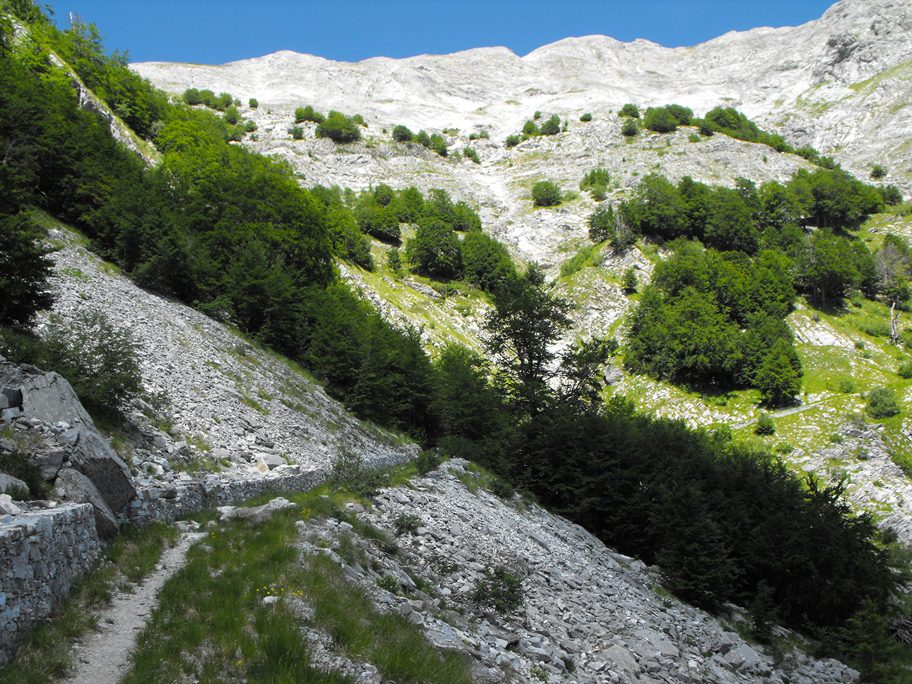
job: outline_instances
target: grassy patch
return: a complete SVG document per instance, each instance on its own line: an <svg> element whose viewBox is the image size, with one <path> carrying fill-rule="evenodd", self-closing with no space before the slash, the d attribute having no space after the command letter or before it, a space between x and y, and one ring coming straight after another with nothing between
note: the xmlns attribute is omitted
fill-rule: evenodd
<svg viewBox="0 0 912 684"><path fill-rule="evenodd" d="M126 683L170 681L347 682L351 680L335 672L322 672L314 668L309 657L300 619L289 608L297 600L305 600L314 611L308 623L330 636L337 649L356 661L369 662L379 668L385 680L400 682L471 682L467 666L458 656L438 652L425 639L421 632L399 615L380 615L364 593L345 579L343 570L327 557L319 555L301 558L295 546L297 539L296 520L332 516L355 524L354 532L379 542L385 535L343 511L348 502L368 503L349 493L324 486L308 492L288 495L300 508L279 513L266 523L255 525L235 520L211 531L205 542L190 549L187 565L169 581L161 593L160 604L140 639ZM267 595L283 597L276 605L265 606L261 600ZM248 502L252 506L273 497L269 495Z"/></svg>
<svg viewBox="0 0 912 684"><path fill-rule="evenodd" d="M175 527L161 523L155 523L144 528L128 528L108 547L96 567L60 605L51 618L30 632L9 664L0 671L0 684L44 684L64 675L71 664L69 648L70 644L96 626L99 612L108 605L115 590L139 582L154 569L164 549L176 542L179 533Z"/></svg>

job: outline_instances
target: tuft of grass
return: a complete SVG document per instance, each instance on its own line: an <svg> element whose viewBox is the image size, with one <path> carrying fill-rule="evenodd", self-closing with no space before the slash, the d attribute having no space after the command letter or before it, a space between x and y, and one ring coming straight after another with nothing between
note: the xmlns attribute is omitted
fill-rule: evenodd
<svg viewBox="0 0 912 684"><path fill-rule="evenodd" d="M29 633L21 644L12 661L0 670L0 684L44 684L64 676L71 665L70 644L96 627L100 611L108 605L116 589L130 583L139 583L155 568L165 548L174 544L179 536L177 528L163 523L153 523L145 528L126 528L105 551L95 568L58 607L50 619L40 624Z"/></svg>

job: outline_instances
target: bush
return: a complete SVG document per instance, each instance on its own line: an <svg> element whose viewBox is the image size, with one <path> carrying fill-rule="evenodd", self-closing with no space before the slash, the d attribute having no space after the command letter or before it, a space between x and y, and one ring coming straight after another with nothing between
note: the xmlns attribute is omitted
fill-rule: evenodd
<svg viewBox="0 0 912 684"><path fill-rule="evenodd" d="M554 183L550 181L539 181L534 184L532 190L532 197L534 206L542 207L555 206L560 204L561 200L561 192L558 186Z"/></svg>
<svg viewBox="0 0 912 684"><path fill-rule="evenodd" d="M775 424L772 417L769 413L764 412L760 416L754 430L755 434L763 436L767 436L775 434Z"/></svg>
<svg viewBox="0 0 912 684"><path fill-rule="evenodd" d="M592 114L588 112L583 114L580 117L580 121L583 122L591 122L592 120Z"/></svg>
<svg viewBox="0 0 912 684"><path fill-rule="evenodd" d="M255 121L247 119L244 124L244 128L245 132L251 133L256 131L258 127Z"/></svg>
<svg viewBox="0 0 912 684"><path fill-rule="evenodd" d="M402 266L401 257L399 249L394 247L387 252L387 265L394 273L399 274L401 271Z"/></svg>
<svg viewBox="0 0 912 684"><path fill-rule="evenodd" d="M519 608L523 601L523 593L521 579L503 566L494 566L486 569L485 576L476 583L472 595L473 601L483 609L491 609L499 613L509 613Z"/></svg>
<svg viewBox="0 0 912 684"><path fill-rule="evenodd" d="M879 164L875 164L872 168L869 176L873 179L880 179L884 178L887 174L886 168Z"/></svg>
<svg viewBox="0 0 912 684"><path fill-rule="evenodd" d="M472 132L469 136L469 140L485 139L489 139L490 136L488 130L485 129L477 132Z"/></svg>
<svg viewBox="0 0 912 684"><path fill-rule="evenodd" d="M625 270L622 279L622 284L624 289L627 294L631 294L637 291L638 277L635 268L632 266Z"/></svg>
<svg viewBox="0 0 912 684"><path fill-rule="evenodd" d="M505 140L505 146L508 148L514 147L523 141L523 137L518 134L510 134Z"/></svg>
<svg viewBox="0 0 912 684"><path fill-rule="evenodd" d="M301 140L304 136L304 129L300 126L295 125L291 128L289 132L292 138L296 140Z"/></svg>
<svg viewBox="0 0 912 684"><path fill-rule="evenodd" d="M607 190L611 180L608 170L604 168L595 168L590 171L584 176L579 185L580 189L584 191L588 190L593 198L599 201L605 199Z"/></svg>
<svg viewBox="0 0 912 684"><path fill-rule="evenodd" d="M440 465L442 460L438 451L436 450L423 450L415 460L415 465L419 475L426 475Z"/></svg>
<svg viewBox="0 0 912 684"><path fill-rule="evenodd" d="M640 119L640 112L638 106L632 103L626 103L619 111L619 116L631 118L636 119Z"/></svg>
<svg viewBox="0 0 912 684"><path fill-rule="evenodd" d="M352 118L348 117L341 113L333 111L329 113L324 121L317 126L316 133L317 137L324 138L328 138L338 144L350 143L359 140L361 136L359 126Z"/></svg>
<svg viewBox="0 0 912 684"><path fill-rule="evenodd" d="M394 127L392 133L393 139L398 142L408 142L413 141L414 135L410 129L401 124Z"/></svg>
<svg viewBox="0 0 912 684"><path fill-rule="evenodd" d="M912 378L912 359L904 359L899 365L897 372L898 375L903 378L906 379Z"/></svg>
<svg viewBox="0 0 912 684"><path fill-rule="evenodd" d="M476 150L470 147L466 147L463 151L463 156L469 159L476 164L480 164L480 159Z"/></svg>
<svg viewBox="0 0 912 684"><path fill-rule="evenodd" d="M405 534L414 534L421 525L422 521L418 515L414 514L400 513L394 522L395 532L396 536L402 536Z"/></svg>
<svg viewBox="0 0 912 684"><path fill-rule="evenodd" d="M79 314L69 323L55 317L50 320L45 337L48 357L45 364L68 379L82 402L88 407L108 413L115 413L130 400L139 395L142 389L142 380L138 357L139 345L130 330L113 325L100 309L90 309Z"/></svg>
<svg viewBox="0 0 912 684"><path fill-rule="evenodd" d="M360 455L343 451L333 463L332 470L328 482L333 488L346 490L366 498L373 496L384 483L384 475L378 471L365 466Z"/></svg>
<svg viewBox="0 0 912 684"><path fill-rule="evenodd" d="M226 109L224 116L226 123L233 125L237 124L240 119L240 115L238 109L232 105Z"/></svg>
<svg viewBox="0 0 912 684"><path fill-rule="evenodd" d="M614 233L615 217L615 213L612 207L603 204L598 206L592 214L587 219L589 227L588 233L591 240L596 243L602 242L611 238Z"/></svg>
<svg viewBox="0 0 912 684"><path fill-rule="evenodd" d="M433 278L444 280L459 277L463 269L460 241L457 237L452 227L440 219L432 218L419 224L415 237L408 241L406 252L409 261L417 273Z"/></svg>
<svg viewBox="0 0 912 684"><path fill-rule="evenodd" d="M509 500L512 499L515 493L515 489L509 481L500 477L496 477L493 481L491 487L492 493L505 500Z"/></svg>
<svg viewBox="0 0 912 684"><path fill-rule="evenodd" d="M658 108L647 108L644 120L644 126L648 129L660 133L668 133L676 131L679 121L668 108L664 107Z"/></svg>
<svg viewBox="0 0 912 684"><path fill-rule="evenodd" d="M306 105L308 106L295 108L295 123L301 123L307 121L319 124L323 123L325 119L323 115L315 111L311 105Z"/></svg>
<svg viewBox="0 0 912 684"><path fill-rule="evenodd" d="M878 419L885 418L896 415L900 412L900 408L893 390L888 388L878 388L871 391L868 396L866 411L873 418Z"/></svg>
<svg viewBox="0 0 912 684"><path fill-rule="evenodd" d="M555 114L548 118L539 128L539 133L542 135L555 135L561 131L561 127L560 118Z"/></svg>
<svg viewBox="0 0 912 684"><path fill-rule="evenodd" d="M248 102L248 105L250 109L257 109L258 107L258 100L255 98L250 98Z"/></svg>
<svg viewBox="0 0 912 684"><path fill-rule="evenodd" d="M626 120L623 124L621 130L622 135L626 137L633 137L637 135L639 131L639 128L635 120L631 118Z"/></svg>

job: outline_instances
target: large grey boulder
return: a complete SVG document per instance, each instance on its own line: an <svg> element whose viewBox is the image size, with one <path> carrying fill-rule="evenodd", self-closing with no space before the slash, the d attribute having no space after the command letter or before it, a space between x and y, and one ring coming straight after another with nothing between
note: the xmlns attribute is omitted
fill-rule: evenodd
<svg viewBox="0 0 912 684"><path fill-rule="evenodd" d="M95 430L82 427L79 432L79 439L69 456L70 464L91 480L104 499L113 510L120 511L137 495L127 466L110 445Z"/></svg>
<svg viewBox="0 0 912 684"><path fill-rule="evenodd" d="M94 430L94 424L87 411L83 407L71 385L66 379L54 372L48 373L30 374L24 378L19 388L22 394L22 410L24 415L30 418L35 418L50 425L61 421L73 424L77 422Z"/></svg>
<svg viewBox="0 0 912 684"><path fill-rule="evenodd" d="M289 501L283 497L276 497L265 504L254 507L241 507L227 506L219 507L220 517L220 521L225 521L237 519L246 519L252 522L257 523L263 522L269 519L275 512L291 508L296 508L297 504Z"/></svg>
<svg viewBox="0 0 912 684"><path fill-rule="evenodd" d="M69 468L63 468L58 475L53 492L54 499L76 503L88 503L92 505L94 514L97 534L101 537L109 539L115 537L118 531L118 524L115 514L90 479L75 469Z"/></svg>
<svg viewBox="0 0 912 684"><path fill-rule="evenodd" d="M24 481L6 473L0 472L0 494L9 494L12 498L20 500L28 497L29 493L28 485Z"/></svg>

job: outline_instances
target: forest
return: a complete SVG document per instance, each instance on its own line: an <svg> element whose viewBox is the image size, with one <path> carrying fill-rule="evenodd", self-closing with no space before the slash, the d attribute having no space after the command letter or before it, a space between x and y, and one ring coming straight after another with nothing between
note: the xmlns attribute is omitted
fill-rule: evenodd
<svg viewBox="0 0 912 684"><path fill-rule="evenodd" d="M778 621L817 637L824 651L862 664L873 643L886 662L899 645L891 638L891 624L905 615L898 591L908 575L905 555L869 515L853 513L842 497L845 484L796 479L776 455L732 441L725 432L693 431L674 421L643 416L624 400L603 401L598 370L617 349L612 340L583 340L557 359L550 348L568 326L569 304L549 291L539 268L516 271L504 246L484 234L476 212L445 194L379 186L361 194L338 188L301 188L288 166L230 143L230 125L218 113L170 99L130 73L123 54L105 55L96 30L82 25L60 32L29 1L16 0L5 7L31 28L31 38L14 42L8 20L0 29L0 265L0 287L11 293L0 312L2 353L11 353L5 336L27 334L37 312L49 306L47 251L34 212L45 211L84 233L96 253L117 264L142 287L192 305L304 364L358 416L410 433L423 447L479 461L550 509L583 525L610 545L661 566L672 591L708 609L730 600L749 607L757 626ZM841 231L881 205L882 199L833 170L834 196L816 193L817 172L795 176L793 192L810 192L813 221L822 228L809 239L799 230L808 212L793 208L792 194L767 186L725 191L649 178L619 213L636 232L677 241L639 307L628 362L637 369L677 380L761 384L764 367L783 363L801 378L784 318L799 288L828 303L844 293L845 284L788 277L798 242L852 256L852 283L869 276L872 259ZM396 330L340 280L335 258L371 266L368 236L398 246L403 222L418 226L404 250L409 267L435 278L466 278L487 292L495 306L486 321L490 361L454 344L432 359L422 348L418 331ZM112 139L103 120L79 108L70 79L48 60L53 49L162 155L152 168ZM710 325L711 355L699 360L657 328L656 313L677 325ZM751 212L747 234L730 229L746 210ZM870 676L889 682L887 665L869 666ZM767 398L779 403L792 392L779 386ZM645 201L646 193L661 193L668 201Z"/></svg>

